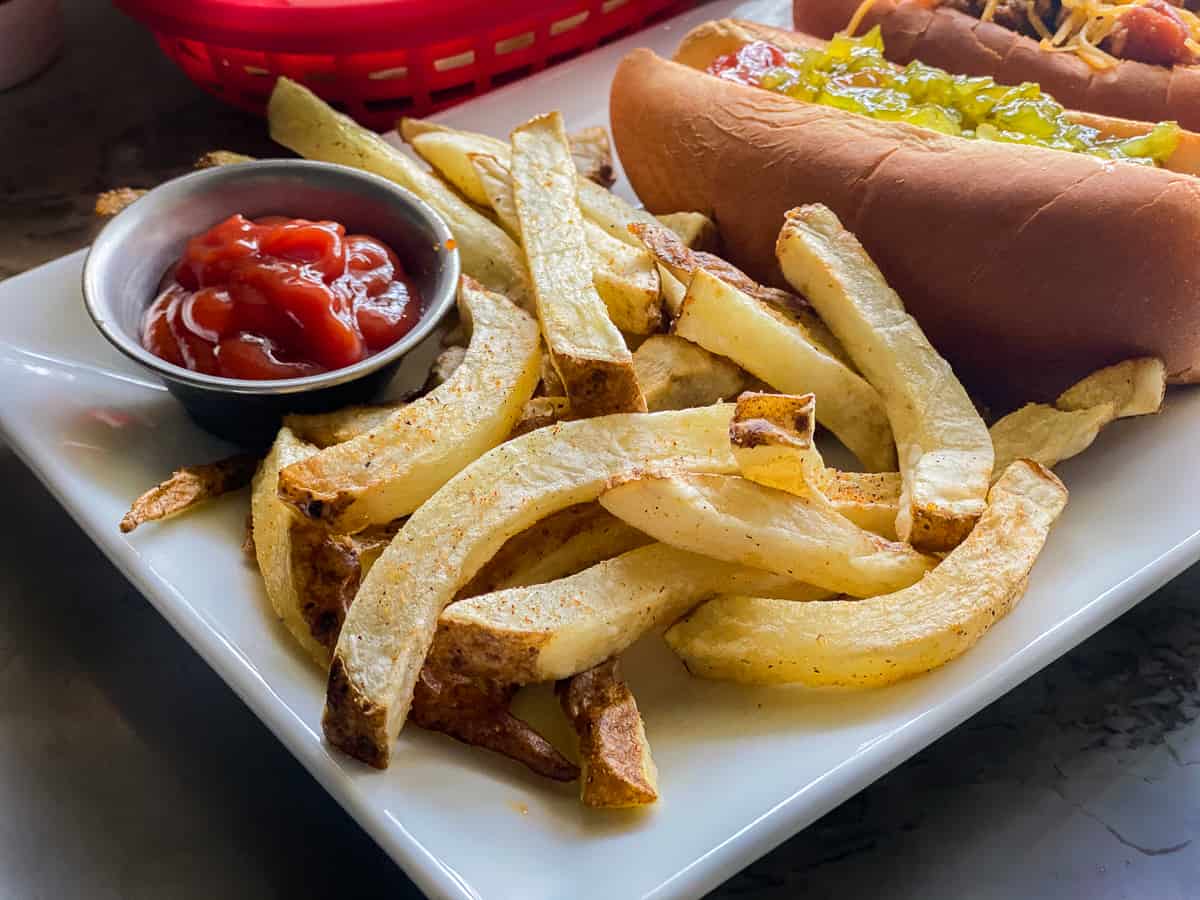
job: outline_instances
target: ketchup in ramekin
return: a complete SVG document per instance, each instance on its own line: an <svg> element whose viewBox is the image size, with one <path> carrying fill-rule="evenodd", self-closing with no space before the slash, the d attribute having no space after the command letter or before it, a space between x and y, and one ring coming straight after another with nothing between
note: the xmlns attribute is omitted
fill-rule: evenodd
<svg viewBox="0 0 1200 900"><path fill-rule="evenodd" d="M251 220L239 214L190 239L180 260L169 270L159 293L144 316L141 332L143 346L155 355L178 366L209 375L246 380L288 379L349 367L394 344L420 321L422 303L416 288L391 248L371 236L351 235L337 222L267 217Z"/></svg>

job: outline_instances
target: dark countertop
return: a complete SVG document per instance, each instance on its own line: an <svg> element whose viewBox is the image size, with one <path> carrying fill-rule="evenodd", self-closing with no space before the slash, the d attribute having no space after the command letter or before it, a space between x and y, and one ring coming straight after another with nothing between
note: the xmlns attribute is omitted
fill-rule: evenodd
<svg viewBox="0 0 1200 900"><path fill-rule="evenodd" d="M0 897L409 897L418 891L104 558L10 452L0 447L0 476L16 511L0 548ZM1200 893L1200 572L1197 566L1071 653L720 888L713 897L819 898L856 895L876 898L1192 898ZM149 36L103 3L67 0L68 53L39 79L0 95L0 279L85 245L96 227L90 210L97 191L118 185L150 186L212 148L268 153L261 123L225 108L198 92L160 55ZM1124 519L1132 541L1141 510Z"/></svg>

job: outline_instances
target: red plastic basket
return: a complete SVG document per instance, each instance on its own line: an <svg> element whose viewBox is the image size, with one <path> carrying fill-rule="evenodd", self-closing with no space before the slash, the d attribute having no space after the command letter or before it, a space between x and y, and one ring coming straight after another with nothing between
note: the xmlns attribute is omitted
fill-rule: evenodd
<svg viewBox="0 0 1200 900"><path fill-rule="evenodd" d="M114 0L117 6L152 29L162 50L201 88L232 104L261 114L276 77L284 75L300 82L365 125L381 130L392 128L400 115L424 115L523 77L694 6L694 0L356 0Z"/></svg>

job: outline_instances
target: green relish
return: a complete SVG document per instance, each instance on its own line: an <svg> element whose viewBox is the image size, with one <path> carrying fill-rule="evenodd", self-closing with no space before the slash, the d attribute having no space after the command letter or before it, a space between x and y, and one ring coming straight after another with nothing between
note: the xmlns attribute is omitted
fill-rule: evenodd
<svg viewBox="0 0 1200 900"><path fill-rule="evenodd" d="M1173 122L1160 123L1145 135L1120 139L1103 137L1098 130L1072 121L1063 107L1033 83L1005 87L989 77L956 76L914 60L902 69L885 60L881 32L877 26L862 37L836 36L823 48L785 52L769 45L746 45L736 56L715 61L709 71L733 80L744 81L800 100L829 106L887 121L900 121L953 136L1034 145L1151 165L1159 165L1173 154L1180 140L1180 127Z"/></svg>

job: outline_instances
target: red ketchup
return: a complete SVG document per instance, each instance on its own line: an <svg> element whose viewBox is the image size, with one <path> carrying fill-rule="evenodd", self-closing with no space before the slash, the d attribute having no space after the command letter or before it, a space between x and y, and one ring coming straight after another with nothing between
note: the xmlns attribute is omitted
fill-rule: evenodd
<svg viewBox="0 0 1200 900"><path fill-rule="evenodd" d="M761 41L755 41L741 47L736 53L719 56L711 62L707 70L710 74L739 83L759 87L765 74L784 65L786 59L782 50L768 43Z"/></svg>
<svg viewBox="0 0 1200 900"><path fill-rule="evenodd" d="M344 226L335 222L266 217L251 221L238 214L191 239L142 320L142 343L150 352L176 365L214 376L251 380L301 377L350 366L392 345L415 326L421 314L421 300L392 249L372 237L346 234Z"/></svg>

